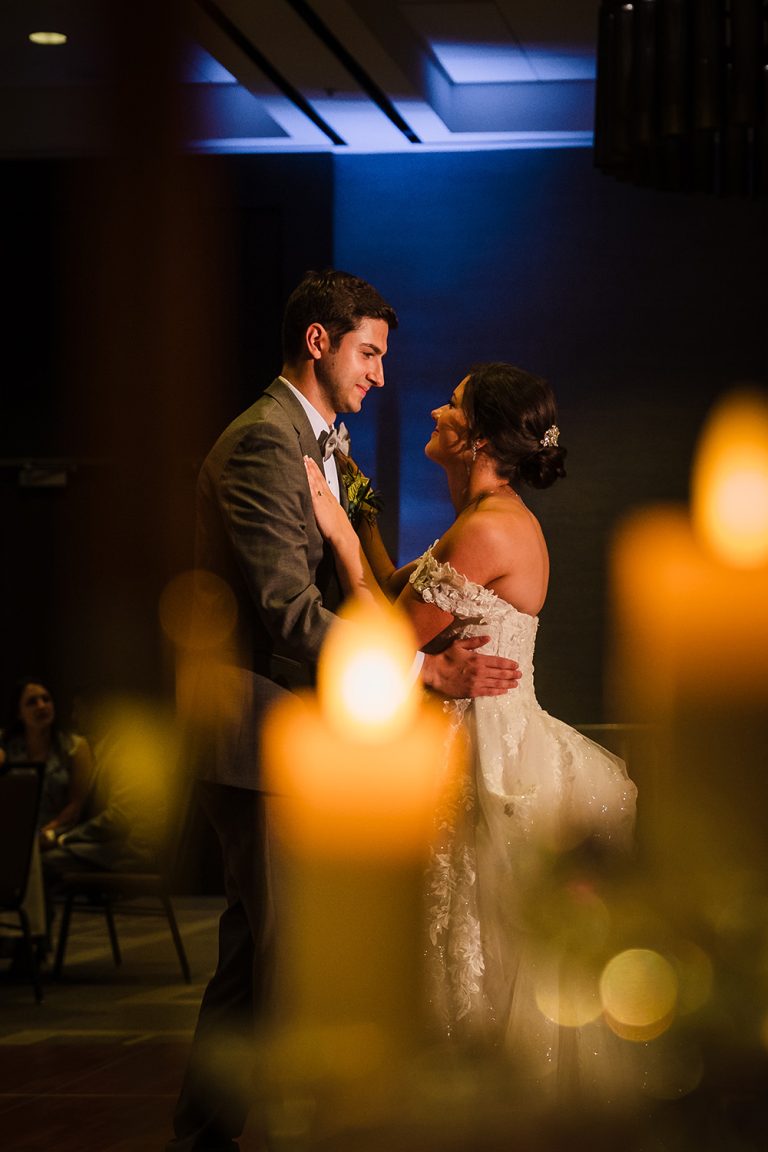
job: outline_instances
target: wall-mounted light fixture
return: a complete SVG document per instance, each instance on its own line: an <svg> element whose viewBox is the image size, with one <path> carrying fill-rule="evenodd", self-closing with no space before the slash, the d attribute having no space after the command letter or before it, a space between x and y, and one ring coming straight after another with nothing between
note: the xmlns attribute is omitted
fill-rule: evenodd
<svg viewBox="0 0 768 1152"><path fill-rule="evenodd" d="M67 43L67 38L66 34L60 32L46 31L37 31L29 34L29 40L35 44L47 46L59 46Z"/></svg>

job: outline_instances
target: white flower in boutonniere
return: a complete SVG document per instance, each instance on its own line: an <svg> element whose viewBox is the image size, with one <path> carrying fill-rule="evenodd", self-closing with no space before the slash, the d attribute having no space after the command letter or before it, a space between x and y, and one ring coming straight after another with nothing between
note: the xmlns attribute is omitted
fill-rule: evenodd
<svg viewBox="0 0 768 1152"><path fill-rule="evenodd" d="M353 459L337 450L336 455L339 466L341 478L345 488L348 502L347 514L353 526L357 528L362 519L372 523L381 511L381 494L373 488L370 479L365 476Z"/></svg>

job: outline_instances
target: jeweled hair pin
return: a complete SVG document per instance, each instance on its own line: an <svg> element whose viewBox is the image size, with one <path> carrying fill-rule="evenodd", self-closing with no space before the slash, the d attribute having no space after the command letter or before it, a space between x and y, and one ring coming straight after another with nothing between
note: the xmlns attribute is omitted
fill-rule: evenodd
<svg viewBox="0 0 768 1152"><path fill-rule="evenodd" d="M557 446L559 438L560 431L557 425L553 424L546 431L543 437L540 441L541 446L546 447Z"/></svg>

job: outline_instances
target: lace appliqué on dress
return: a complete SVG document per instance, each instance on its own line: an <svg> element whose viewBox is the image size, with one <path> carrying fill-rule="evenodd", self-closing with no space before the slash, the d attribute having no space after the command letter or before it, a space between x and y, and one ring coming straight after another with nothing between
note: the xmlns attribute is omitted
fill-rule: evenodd
<svg viewBox="0 0 768 1152"><path fill-rule="evenodd" d="M435 821L435 833L427 879L427 923L430 945L429 956L435 1005L447 1035L453 1035L458 1023L485 1014L478 1011L482 1003L482 979L485 967L477 900L475 857L471 830L475 820L475 791L471 777L465 776L457 793L439 807ZM448 564L439 564L428 549L409 578L414 589L426 603L431 603L451 614L460 625L486 627L498 613L499 601L495 594L474 584ZM463 725L471 699L445 700L443 707L451 722L451 740ZM463 635L464 626L454 630Z"/></svg>
<svg viewBox="0 0 768 1152"><path fill-rule="evenodd" d="M454 1024L468 1015L480 992L484 964L479 920L476 907L476 877L473 853L467 840L458 833L459 827L474 822L474 795L469 779L465 777L457 794L438 809L435 822L436 829L427 878L427 924L431 949L431 963L434 985L446 993L440 997L439 1009L447 1034L452 1034Z"/></svg>
<svg viewBox="0 0 768 1152"><path fill-rule="evenodd" d="M448 563L439 563L432 554L433 544L419 560L409 579L415 591L425 603L432 603L465 623L487 625L506 614L510 606L498 598L496 593L471 581Z"/></svg>

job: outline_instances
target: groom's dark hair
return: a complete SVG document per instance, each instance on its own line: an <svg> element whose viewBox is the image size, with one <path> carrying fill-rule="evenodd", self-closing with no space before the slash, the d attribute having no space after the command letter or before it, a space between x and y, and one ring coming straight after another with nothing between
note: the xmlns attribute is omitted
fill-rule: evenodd
<svg viewBox="0 0 768 1152"><path fill-rule="evenodd" d="M398 322L396 312L370 284L356 276L342 271L328 269L321 272L308 271L289 297L284 312L282 328L282 348L284 361L293 361L302 355L306 331L312 323L321 323L330 335L332 348L336 348L344 335L356 329L364 318L384 320L390 329L396 329Z"/></svg>

